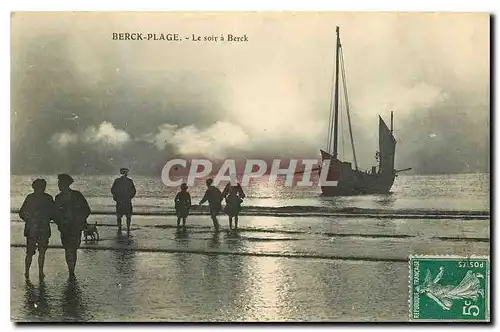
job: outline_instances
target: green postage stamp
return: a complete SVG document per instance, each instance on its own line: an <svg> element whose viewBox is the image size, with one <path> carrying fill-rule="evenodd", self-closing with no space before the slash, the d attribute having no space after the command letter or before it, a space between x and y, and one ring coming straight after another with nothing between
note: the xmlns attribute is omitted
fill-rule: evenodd
<svg viewBox="0 0 500 332"><path fill-rule="evenodd" d="M490 269L489 256L445 256L412 255L409 260L409 285L410 293L409 308L411 321L489 321L489 281Z"/></svg>

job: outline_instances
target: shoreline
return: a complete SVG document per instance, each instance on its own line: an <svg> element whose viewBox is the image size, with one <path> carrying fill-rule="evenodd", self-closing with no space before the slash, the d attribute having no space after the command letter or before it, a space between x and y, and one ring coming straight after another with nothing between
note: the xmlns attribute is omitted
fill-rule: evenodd
<svg viewBox="0 0 500 332"><path fill-rule="evenodd" d="M92 220L97 223L100 238L98 242L82 240L81 249L88 249L92 252L128 252L179 253L249 257L306 258L313 259L317 258L359 261L405 261L411 253L440 254L453 252L463 254L473 252L477 254L487 252L491 242L487 221L482 220L458 222L442 220L431 221L427 220L384 220L368 219L356 221L354 219L320 220L316 218L282 218L256 217L245 219L237 230L229 230L228 225L221 220L221 231L215 232L208 217L195 217L188 221L186 229L177 229L175 217L168 217L161 219L143 217L134 219L131 230L131 238L117 234L117 225L107 218ZM18 247L25 247L26 240L23 236L23 222L11 222L11 249ZM52 235L50 241L50 248L61 248L59 233L56 226L52 225Z"/></svg>
<svg viewBox="0 0 500 332"><path fill-rule="evenodd" d="M233 255L238 256L261 257L287 258L294 259L308 259L334 261L355 261L378 262L390 262L395 263L397 262L404 263L408 262L408 259L400 258L379 258L375 257L341 256L319 255L303 253L293 254L295 253L275 253L271 252L267 253L247 252L226 251L216 250L196 250L167 248L148 248L126 247L102 246L97 247L83 246L79 248L79 250L104 251L112 251L144 253L153 253L176 254L180 253L184 254L203 255L216 255L229 256ZM49 245L47 249L63 249L63 245ZM24 248L27 246L23 244L11 244L10 248Z"/></svg>
<svg viewBox="0 0 500 332"><path fill-rule="evenodd" d="M222 228L218 233L223 233L232 232L236 233L241 232L248 232L276 234L299 235L313 235L343 238L349 237L356 238L364 238L379 239L383 238L394 239L407 239L420 237L418 234L380 234L348 233L326 232L314 232L309 229L299 230L270 229L251 227L240 227L236 230L231 230ZM149 229L150 228L155 228L159 230L174 230L178 232L198 231L201 232L215 233L211 225L190 225L179 229L175 224L169 225L162 224L146 225L142 224L133 226ZM431 236L430 239L446 241L461 241L484 242L488 243L492 240L488 237L465 237L443 236ZM106 227L117 228L116 223L97 223L96 221L98 227ZM24 221L11 221L15 224L22 224ZM50 222L55 227L56 227L56 223ZM20 246L18 245L11 245L12 246Z"/></svg>
<svg viewBox="0 0 500 332"><path fill-rule="evenodd" d="M482 210L435 210L413 209L404 209L394 210L386 209L352 208L344 208L338 209L309 206L262 207L248 206L250 207L244 207L240 213L241 216L258 216L281 217L330 217L355 218L359 217L368 218L390 218L413 219L478 219L485 220L491 217L490 211ZM137 209L132 215L141 216L175 216L176 212L173 208L148 212ZM191 209L190 216L201 216L210 215L206 206L200 207L195 205ZM115 216L114 210L94 210L90 215L106 215ZM19 208L11 208L11 214L18 214ZM224 215L222 209L220 215Z"/></svg>

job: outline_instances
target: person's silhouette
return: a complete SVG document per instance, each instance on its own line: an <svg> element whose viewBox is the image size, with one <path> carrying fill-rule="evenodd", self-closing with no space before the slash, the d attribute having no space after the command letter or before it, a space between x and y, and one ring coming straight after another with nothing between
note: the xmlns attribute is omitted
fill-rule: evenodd
<svg viewBox="0 0 500 332"><path fill-rule="evenodd" d="M89 205L84 196L78 191L73 190L69 187L74 181L72 177L66 174L60 174L58 177L58 185L60 192L55 199L56 216L55 220L58 225L58 228L61 234L61 241L65 251L65 256L70 279L75 279L75 269L77 258L77 251L81 243L81 237L82 231L86 225L86 221L91 212Z"/></svg>
<svg viewBox="0 0 500 332"><path fill-rule="evenodd" d="M236 182L235 176L233 176L230 183L227 184L222 193L223 197L225 197L226 201L226 206L223 211L228 215L229 219L229 228L232 229L232 222L234 216L235 225L235 229L239 228L238 227L238 216L241 210L241 204L245 196L242 188L240 184Z"/></svg>
<svg viewBox="0 0 500 332"><path fill-rule="evenodd" d="M39 254L38 259L39 275L39 279L43 281L44 275L44 267L45 255L51 234L50 222L54 217L54 201L51 195L45 193L46 183L45 179L35 179L32 184L34 192L28 195L21 206L19 213L20 218L25 221L24 234L27 241L25 263L25 278L29 280L29 272L33 257L38 247Z"/></svg>
<svg viewBox="0 0 500 332"><path fill-rule="evenodd" d="M177 216L177 227L180 227L181 219L182 219L184 229L186 225L186 220L189 214L191 206L191 197L188 191L187 192L188 187L185 183L181 183L181 191L177 193L174 199L176 212Z"/></svg>
<svg viewBox="0 0 500 332"><path fill-rule="evenodd" d="M204 202L208 201L209 203L210 214L215 230L218 231L219 229L219 224L217 218L217 216L220 212L222 208L221 201L222 203L223 197L221 191L217 187L213 186L213 179L207 179L206 181L207 189L202 199L199 204L201 206Z"/></svg>
<svg viewBox="0 0 500 332"><path fill-rule="evenodd" d="M120 171L121 177L117 178L112 185L111 192L113 196L113 199L116 203L116 213L117 219L118 233L121 233L122 227L122 217L125 216L127 225L127 236L130 237L130 229L132 213L133 213L132 200L136 194L136 189L133 180L127 177L129 169L125 168L121 168Z"/></svg>

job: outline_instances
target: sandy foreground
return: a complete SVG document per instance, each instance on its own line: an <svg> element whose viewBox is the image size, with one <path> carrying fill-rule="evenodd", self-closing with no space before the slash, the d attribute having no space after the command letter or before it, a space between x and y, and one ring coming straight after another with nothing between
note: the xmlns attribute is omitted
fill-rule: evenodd
<svg viewBox="0 0 500 332"><path fill-rule="evenodd" d="M489 253L489 220L412 220L342 219L246 217L240 231L214 233L206 216L191 217L187 231L177 232L173 217L135 217L132 239L118 236L111 217L93 218L98 223L101 240L97 243L84 243L79 253L76 282L69 282L58 232L54 227L46 263L46 279L43 284L38 282L36 256L32 268L31 283L25 283L23 276L24 250L23 226L13 214L11 226L11 319L15 321L204 321L408 321L408 254L413 253L438 254L485 255Z"/></svg>

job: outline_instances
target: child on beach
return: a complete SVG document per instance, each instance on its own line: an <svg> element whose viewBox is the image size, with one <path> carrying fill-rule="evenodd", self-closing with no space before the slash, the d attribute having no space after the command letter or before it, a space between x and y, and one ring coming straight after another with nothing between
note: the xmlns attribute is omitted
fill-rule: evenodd
<svg viewBox="0 0 500 332"><path fill-rule="evenodd" d="M186 221L191 205L191 199L190 195L187 191L188 187L185 182L181 184L181 191L177 193L174 200L175 202L175 206L177 217L177 227L180 227L181 218L183 223L183 227L185 228Z"/></svg>
<svg viewBox="0 0 500 332"><path fill-rule="evenodd" d="M235 229L239 228L238 227L238 216L241 210L241 205L245 196L245 195L241 186L238 182L236 185L232 185L230 181L226 186L222 194L224 198L225 196L226 202L226 206L224 212L228 215L229 219L229 228L232 229L233 219L234 217L235 225ZM236 182L235 178L232 183Z"/></svg>

